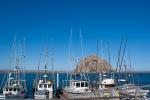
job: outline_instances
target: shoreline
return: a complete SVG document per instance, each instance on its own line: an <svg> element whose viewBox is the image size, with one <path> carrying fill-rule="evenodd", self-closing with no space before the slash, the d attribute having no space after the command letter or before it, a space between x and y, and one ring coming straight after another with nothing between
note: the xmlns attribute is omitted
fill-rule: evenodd
<svg viewBox="0 0 150 100"><path fill-rule="evenodd" d="M4 73L13 72L15 70L9 69L11 70L1 69L0 68L0 73ZM37 73L37 70L22 70L19 72L23 72L24 71L26 73ZM133 71L131 72L126 72L129 73L150 73L150 71ZM59 72L59 70L55 70L54 73L67 73L67 71L60 70ZM97 72L95 72L86 72L89 74L93 74ZM40 70L39 73L44 73L44 71L42 70ZM48 73L52 73L52 71L48 71ZM119 73L123 73L125 72L121 72ZM71 72L72 71L68 72L71 73ZM97 73L99 73L98 71Z"/></svg>

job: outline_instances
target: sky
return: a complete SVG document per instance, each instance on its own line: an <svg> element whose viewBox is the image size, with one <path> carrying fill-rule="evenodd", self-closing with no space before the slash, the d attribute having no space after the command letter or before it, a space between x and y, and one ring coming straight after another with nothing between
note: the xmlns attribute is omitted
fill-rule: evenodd
<svg viewBox="0 0 150 100"><path fill-rule="evenodd" d="M99 44L99 55L101 58L103 54L104 59L108 58L106 47L107 41L109 41L111 64L115 67L117 64L118 51L122 37L127 37L128 41L127 43L126 58L128 63L128 55L130 55L132 64L133 70L142 71L150 71L150 52L149 54L150 46L150 1L148 0L1 0L0 3L0 56L0 69L11 69L14 67L10 64L10 60L12 52L14 37L16 36L17 43L23 45L23 41L25 37L25 49L26 53L25 68L29 70L37 69L39 58L42 53L41 63L40 65L42 70L44 67L44 52L47 47L49 51L49 57L48 61L49 69L51 69L51 60L50 55L53 50L54 57L54 70L66 70L68 64L69 46L69 42L71 31L72 29L72 34L70 52L70 57L77 59L82 59L81 38L82 38L83 49L83 53L84 57L91 55L96 55L96 44L97 40L103 41L104 52L102 54L102 45ZM80 37L80 30L82 34L82 37Z"/></svg>

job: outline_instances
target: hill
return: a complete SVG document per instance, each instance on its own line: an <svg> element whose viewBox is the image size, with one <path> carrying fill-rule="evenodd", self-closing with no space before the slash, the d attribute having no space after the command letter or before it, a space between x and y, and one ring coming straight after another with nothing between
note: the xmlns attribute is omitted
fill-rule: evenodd
<svg viewBox="0 0 150 100"><path fill-rule="evenodd" d="M76 66L75 70L77 73L80 72L85 72L83 71L88 72L97 72L95 71L100 72L106 72L110 71L110 68L112 68L112 65L109 64L107 60L101 58L94 55L91 55L87 57L80 61L79 62Z"/></svg>

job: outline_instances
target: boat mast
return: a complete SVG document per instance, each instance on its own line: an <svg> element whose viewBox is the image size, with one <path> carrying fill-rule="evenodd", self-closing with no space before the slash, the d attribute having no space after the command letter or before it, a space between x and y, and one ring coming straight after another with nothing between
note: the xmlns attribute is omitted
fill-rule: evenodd
<svg viewBox="0 0 150 100"><path fill-rule="evenodd" d="M133 78L132 81L133 85L134 83L134 76L132 70L131 66L132 67L130 54L129 52L129 61L130 65L129 63L130 67L130 72L129 74L132 74L129 76Z"/></svg>
<svg viewBox="0 0 150 100"><path fill-rule="evenodd" d="M16 79L18 82L19 78L19 58L17 56L16 61L15 71L16 73Z"/></svg>
<svg viewBox="0 0 150 100"><path fill-rule="evenodd" d="M45 60L45 64L44 75L45 83L47 80L47 69L48 61L47 63L48 59L48 49L46 49Z"/></svg>
<svg viewBox="0 0 150 100"><path fill-rule="evenodd" d="M125 40L124 47L122 52L121 61L119 67L119 74L121 70L121 69L124 58L126 48L127 40L126 38ZM119 75L119 80L120 78L120 74Z"/></svg>
<svg viewBox="0 0 150 100"><path fill-rule="evenodd" d="M97 57L96 70L96 76L98 72L97 70L98 68L97 69L99 61L98 56L99 51L98 53L99 49L99 40L97 40L97 49L96 53ZM96 77L96 81L98 81L98 77Z"/></svg>
<svg viewBox="0 0 150 100"><path fill-rule="evenodd" d="M82 60L83 58L82 62L83 60L82 65L84 71L83 74L84 79L87 80L86 75L85 77L86 71L84 61L83 46L83 42L82 35L82 31L80 29L80 36L81 46L80 44L82 53ZM82 77L81 76L81 78L82 78Z"/></svg>
<svg viewBox="0 0 150 100"><path fill-rule="evenodd" d="M40 55L38 65L38 69L36 77L36 84L38 82L39 78L39 70L41 58L41 53Z"/></svg>
<svg viewBox="0 0 150 100"><path fill-rule="evenodd" d="M24 38L23 42L24 40L23 45L23 56L22 54L23 58L23 68L24 66L23 74L23 78L21 79L25 80L25 64L26 60L25 62L26 56L26 38L24 36Z"/></svg>
<svg viewBox="0 0 150 100"><path fill-rule="evenodd" d="M124 64L125 74L124 73L125 80L126 84L127 82L127 71L126 67L127 69L127 65L124 59Z"/></svg>
<svg viewBox="0 0 150 100"><path fill-rule="evenodd" d="M103 49L103 41L101 39L101 43L102 53L101 51L102 57L102 68L103 66L102 71L102 76L100 73L100 79L103 80L103 78L104 74L103 76L104 71L103 68L104 70L103 59L103 52L104 54Z"/></svg>
<svg viewBox="0 0 150 100"><path fill-rule="evenodd" d="M67 73L67 83L69 79L69 69L71 61L70 60L71 47L72 41L71 42L72 36L72 28L70 34L69 42L68 55L68 60ZM70 78L71 80L71 77Z"/></svg>
<svg viewBox="0 0 150 100"><path fill-rule="evenodd" d="M109 46L109 42L107 40L107 47L108 57L108 61L110 69L110 78L112 78L112 69L110 63L110 53Z"/></svg>
<svg viewBox="0 0 150 100"><path fill-rule="evenodd" d="M51 64L52 68L52 79L54 82L54 55L53 50L52 48L51 59L52 62L51 63L52 65Z"/></svg>

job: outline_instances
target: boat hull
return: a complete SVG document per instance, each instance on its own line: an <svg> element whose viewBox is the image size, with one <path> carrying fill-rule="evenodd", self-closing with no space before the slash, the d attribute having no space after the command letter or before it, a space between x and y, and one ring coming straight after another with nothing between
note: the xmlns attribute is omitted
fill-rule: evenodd
<svg viewBox="0 0 150 100"><path fill-rule="evenodd" d="M34 99L52 99L53 97L53 92L51 92L53 91L49 92L48 96L46 93L38 93L37 90L34 94Z"/></svg>
<svg viewBox="0 0 150 100"><path fill-rule="evenodd" d="M89 92L79 93L72 93L65 90L63 90L63 93L64 97L69 98L75 98L73 99L80 98L80 99L83 98L93 98L94 97L94 93L93 92Z"/></svg>

